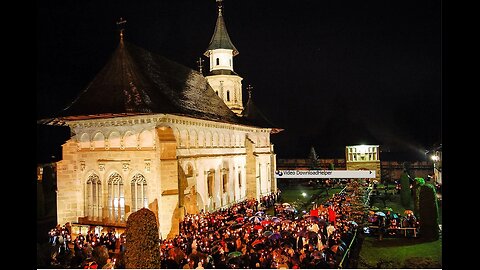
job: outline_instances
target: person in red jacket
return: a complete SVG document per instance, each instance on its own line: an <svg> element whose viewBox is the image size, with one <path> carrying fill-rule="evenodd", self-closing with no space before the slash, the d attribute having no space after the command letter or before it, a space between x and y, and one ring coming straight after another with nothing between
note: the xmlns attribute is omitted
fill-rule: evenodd
<svg viewBox="0 0 480 270"><path fill-rule="evenodd" d="M330 205L328 208L328 219L329 223L333 224L334 225L335 225L336 217L336 213L334 209L333 205Z"/></svg>

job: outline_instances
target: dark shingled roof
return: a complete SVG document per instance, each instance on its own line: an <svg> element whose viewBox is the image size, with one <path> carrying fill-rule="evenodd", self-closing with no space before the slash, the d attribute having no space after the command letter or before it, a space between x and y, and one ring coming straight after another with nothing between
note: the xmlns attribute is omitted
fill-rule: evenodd
<svg viewBox="0 0 480 270"><path fill-rule="evenodd" d="M221 49L232 49L233 51L233 56L235 56L239 54L239 52L233 44L228 34L224 20L222 15L221 8L219 8L218 18L217 19L213 36L212 37L206 52L203 54L208 57L209 56L209 52L210 50Z"/></svg>
<svg viewBox="0 0 480 270"><path fill-rule="evenodd" d="M67 119L65 120L100 118L142 114L165 113L188 116L201 119L240 124L252 125L231 111L222 100L217 96L204 77L198 72L122 40L109 61L82 93L65 109L61 112L58 119Z"/></svg>
<svg viewBox="0 0 480 270"><path fill-rule="evenodd" d="M268 119L265 116L255 105L251 96L251 93L249 93L249 98L241 114L243 118L244 118L254 125L257 126L271 128L273 133L277 133L283 130L284 129L278 128Z"/></svg>

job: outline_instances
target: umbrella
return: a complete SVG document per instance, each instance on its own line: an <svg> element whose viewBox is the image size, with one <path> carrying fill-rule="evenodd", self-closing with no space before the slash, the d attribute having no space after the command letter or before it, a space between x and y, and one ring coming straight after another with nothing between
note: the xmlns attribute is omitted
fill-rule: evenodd
<svg viewBox="0 0 480 270"><path fill-rule="evenodd" d="M263 220L261 217L257 216L252 216L254 217L250 217L249 220L250 222L259 223L260 223L261 220Z"/></svg>
<svg viewBox="0 0 480 270"><path fill-rule="evenodd" d="M265 213L263 211L259 211L255 213L255 216L262 215Z"/></svg>
<svg viewBox="0 0 480 270"><path fill-rule="evenodd" d="M263 220L262 222L261 220L261 225L264 226L268 225L269 224L273 222L269 220Z"/></svg>
<svg viewBox="0 0 480 270"><path fill-rule="evenodd" d="M358 223L354 221L351 221L347 222L355 226L358 226Z"/></svg>
<svg viewBox="0 0 480 270"><path fill-rule="evenodd" d="M391 218L396 219L398 218L398 215L395 213L391 213L390 216Z"/></svg>
<svg viewBox="0 0 480 270"><path fill-rule="evenodd" d="M229 227L230 229L234 230L238 229L242 227L242 224L238 223L236 224L234 224Z"/></svg>
<svg viewBox="0 0 480 270"><path fill-rule="evenodd" d="M243 217L239 217L235 219L237 220L235 221L239 222L243 222L244 218Z"/></svg>
<svg viewBox="0 0 480 270"><path fill-rule="evenodd" d="M273 234L273 232L271 231L265 231L263 234L263 236L267 236L267 237Z"/></svg>
<svg viewBox="0 0 480 270"><path fill-rule="evenodd" d="M228 255L228 258L235 258L243 255L242 252L238 251L232 251L234 252L230 252Z"/></svg>
<svg viewBox="0 0 480 270"><path fill-rule="evenodd" d="M258 230L263 229L263 226L259 225L255 225L254 228L254 230Z"/></svg>
<svg viewBox="0 0 480 270"><path fill-rule="evenodd" d="M272 234L267 238L274 240L280 239L281 237L282 236L278 233L274 233Z"/></svg>
<svg viewBox="0 0 480 270"><path fill-rule="evenodd" d="M370 210L375 211L381 210L377 207L375 205L374 207L373 205L370 209Z"/></svg>
<svg viewBox="0 0 480 270"><path fill-rule="evenodd" d="M386 207L382 210L387 211L392 211L394 210L390 207Z"/></svg>
<svg viewBox="0 0 480 270"><path fill-rule="evenodd" d="M252 243L251 245L253 246L253 247L259 244L264 243L264 238L258 238L253 242Z"/></svg>
<svg viewBox="0 0 480 270"><path fill-rule="evenodd" d="M386 214L382 212L376 212L375 215L386 217Z"/></svg>
<svg viewBox="0 0 480 270"><path fill-rule="evenodd" d="M288 203L284 203L281 205L286 206L290 206L290 204Z"/></svg>
<svg viewBox="0 0 480 270"><path fill-rule="evenodd" d="M404 211L404 214L408 215L409 214L413 214L413 211L412 210L408 210L408 209Z"/></svg>

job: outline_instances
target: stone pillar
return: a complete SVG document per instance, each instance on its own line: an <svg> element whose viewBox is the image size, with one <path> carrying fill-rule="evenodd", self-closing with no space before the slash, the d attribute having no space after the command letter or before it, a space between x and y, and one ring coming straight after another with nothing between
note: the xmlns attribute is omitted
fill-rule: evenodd
<svg viewBox="0 0 480 270"><path fill-rule="evenodd" d="M159 229L162 237L173 237L179 233L179 228L180 214L178 210L179 206L179 186L178 161L176 155L177 144L172 129L168 127L159 127L156 129L159 141L158 148L160 158L159 163L160 186L161 194L159 211L158 209Z"/></svg>
<svg viewBox="0 0 480 270"><path fill-rule="evenodd" d="M272 151L270 165L271 163L270 172L269 172L271 175L271 186L272 192L276 192L277 188L277 179L275 174L276 168L276 155L277 154L273 153L273 144L272 146Z"/></svg>
<svg viewBox="0 0 480 270"><path fill-rule="evenodd" d="M85 179L78 179L78 170L81 168L77 168L77 144L73 139L69 139L62 147L63 160L59 161L57 164L57 224L64 224L67 222L74 223L78 222L77 217L84 216L84 195L83 188Z"/></svg>
<svg viewBox="0 0 480 270"><path fill-rule="evenodd" d="M246 152L246 198L248 199L257 198L257 172L256 157L254 153L255 146L254 145L253 141L252 141L247 137L245 142Z"/></svg>

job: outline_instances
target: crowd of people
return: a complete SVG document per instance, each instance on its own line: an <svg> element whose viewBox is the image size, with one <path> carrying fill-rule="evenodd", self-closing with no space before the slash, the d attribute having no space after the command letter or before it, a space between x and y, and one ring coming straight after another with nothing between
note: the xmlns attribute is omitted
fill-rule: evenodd
<svg viewBox="0 0 480 270"><path fill-rule="evenodd" d="M51 257L51 265L65 265L67 264L75 268L89 268L93 269L98 268L99 264L93 259L93 251L96 246L105 246L107 251L114 253L119 243L121 251L124 251L125 242L126 240L125 233L122 233L119 240L117 239L115 231L112 227L107 233L101 233L100 236L92 231L89 231L85 236L80 232L72 242L72 229L70 223L66 223L64 226L58 225L49 231L49 242L52 246ZM115 259L112 257L106 258L106 263L101 267L105 269L113 269L115 264ZM73 246L73 250L72 252L71 246Z"/></svg>
<svg viewBox="0 0 480 270"><path fill-rule="evenodd" d="M354 211L353 205L363 204L363 185L356 180L348 183L346 188L340 193L335 194L322 205L306 214L298 213L294 207L287 203L281 203L281 195L280 191L264 196L259 200L249 199L214 212L201 212L197 214L187 214L181 223L179 235L171 239L160 239L161 268L182 268L187 269L222 268L337 268L353 238L359 222L363 217L361 212ZM72 242L71 237L71 227L67 224L63 227L59 225L50 231L50 241L58 250L57 254L72 252L68 245L73 246L72 265L81 268L98 268L98 264L92 259L92 251L97 246L104 246L113 253L118 248L121 254L125 251L125 234L120 235L118 240L114 230L99 235L89 231L85 236L80 233ZM103 268L115 268L115 261L110 257ZM273 217L264 211L273 207L274 213Z"/></svg>
<svg viewBox="0 0 480 270"><path fill-rule="evenodd" d="M291 206L287 204L281 204L278 200L268 202L276 208L276 216L271 216L255 208L255 200L246 200L229 208L210 213L191 214L186 216L180 227L180 234L172 239L166 239L161 242L162 268L182 268L186 269L221 268L336 268L342 259L357 227L357 223L352 217L361 218L361 214L357 216L352 210L352 203L362 198L357 191L362 188L358 181L349 182L350 187L347 191L334 195L323 205L309 214L292 218Z"/></svg>

